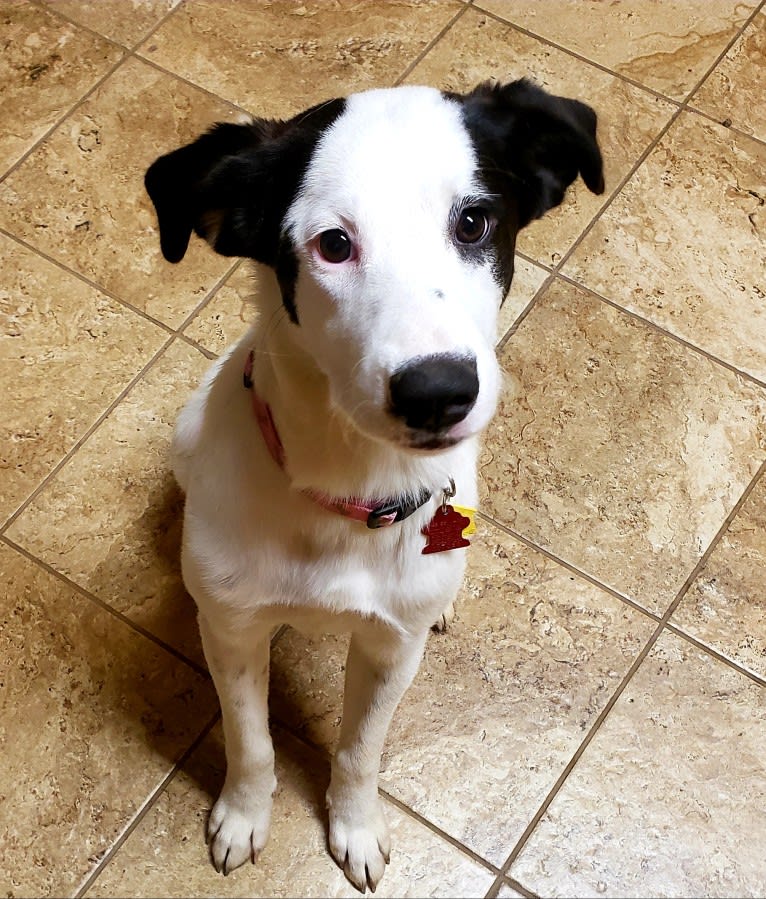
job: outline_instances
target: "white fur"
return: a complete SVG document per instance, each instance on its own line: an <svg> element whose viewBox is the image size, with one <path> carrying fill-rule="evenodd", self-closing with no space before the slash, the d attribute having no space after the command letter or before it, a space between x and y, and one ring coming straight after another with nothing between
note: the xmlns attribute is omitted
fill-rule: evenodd
<svg viewBox="0 0 766 899"><path fill-rule="evenodd" d="M211 369L180 415L174 441L174 469L186 495L183 577L198 606L205 652L222 704L228 768L225 785L210 818L211 851L217 867L226 872L259 853L266 841L274 786L273 752L267 726L268 649L271 630L284 621L299 627L351 631L343 725L328 791L331 851L356 886L374 888L383 872L390 846L377 792L377 773L384 739L393 711L417 670L430 625L446 616L460 585L465 563L464 549L423 556L422 527L432 518L451 477L458 487L457 503L475 508L478 436L495 410L499 378L494 352L496 314L502 297L489 265L467 262L445 231L450 209L463 197L479 195L474 154L456 105L432 89L412 87L356 95L320 140L286 222L300 259L296 298L299 326L288 321L273 271L262 270L258 323ZM385 410L389 375L414 357L436 353L470 354L476 356L481 392L470 414L452 430L461 442L441 452L416 452L408 446L405 425ZM383 497L417 490L424 485L434 492L432 500L403 522L376 531L327 511L299 491L306 486L336 496ZM272 411L287 457L285 472L273 462L261 436L241 377L249 350L255 350L254 382ZM324 262L315 251L319 232L342 226L353 238L359 255L340 266Z"/></svg>

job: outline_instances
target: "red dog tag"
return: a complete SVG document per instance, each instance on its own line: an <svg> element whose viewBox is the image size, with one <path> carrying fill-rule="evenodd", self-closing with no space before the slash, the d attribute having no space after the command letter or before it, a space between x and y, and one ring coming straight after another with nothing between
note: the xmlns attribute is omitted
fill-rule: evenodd
<svg viewBox="0 0 766 899"><path fill-rule="evenodd" d="M436 553L469 546L471 542L463 537L463 530L470 525L471 519L458 512L449 504L439 507L429 524L422 529L422 534L428 538L428 542L422 551L423 554Z"/></svg>

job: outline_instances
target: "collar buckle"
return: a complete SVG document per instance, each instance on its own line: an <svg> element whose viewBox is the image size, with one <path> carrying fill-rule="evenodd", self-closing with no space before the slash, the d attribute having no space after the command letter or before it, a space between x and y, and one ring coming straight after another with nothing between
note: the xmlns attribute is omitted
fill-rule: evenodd
<svg viewBox="0 0 766 899"><path fill-rule="evenodd" d="M368 528L373 529L389 526L408 517L429 500L433 494L424 487L416 497L404 497L390 501L374 509L369 513L366 523Z"/></svg>

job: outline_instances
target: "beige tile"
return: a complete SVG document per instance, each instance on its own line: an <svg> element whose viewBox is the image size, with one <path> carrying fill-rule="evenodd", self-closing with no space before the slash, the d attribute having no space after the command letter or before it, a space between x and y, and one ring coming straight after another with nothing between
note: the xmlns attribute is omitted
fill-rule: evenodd
<svg viewBox="0 0 766 899"><path fill-rule="evenodd" d="M474 10L468 10L408 76L408 81L430 83L443 88L462 92L487 79L506 81L527 77L554 93L579 99L590 104L599 116L598 135L604 160L607 196L628 173L635 162L669 119L674 107L600 70ZM594 196L579 180L570 190L563 205L519 234L518 249L546 265L557 263L604 203L605 196Z"/></svg>
<svg viewBox="0 0 766 899"><path fill-rule="evenodd" d="M457 618L444 635L431 635L422 667L395 715L382 764L381 787L494 864L500 866L655 626L653 621L490 526L483 525L469 552L469 570L457 609ZM288 722L318 746L333 748L339 731L345 638L312 640L290 630L275 644L272 667L272 708L275 716Z"/></svg>
<svg viewBox="0 0 766 899"><path fill-rule="evenodd" d="M504 883L501 887L497 895L498 895L499 899L520 899L524 895L518 892L509 885Z"/></svg>
<svg viewBox="0 0 766 899"><path fill-rule="evenodd" d="M230 275L211 301L192 319L183 332L211 352L219 355L230 345L240 338L257 315L256 301L258 292L259 274L260 269L244 259L237 269Z"/></svg>
<svg viewBox="0 0 766 899"><path fill-rule="evenodd" d="M662 637L640 668L580 760L510 870L510 874L531 889L545 896L759 896L766 885L766 858L762 850L766 834L766 780L763 763L763 735L766 729L766 695L761 687L670 634Z"/></svg>
<svg viewBox="0 0 766 899"><path fill-rule="evenodd" d="M270 839L255 866L247 864L225 878L213 871L204 842L205 821L215 795L222 785L224 765L222 730L216 727L86 894L96 896L132 895L137 897L200 896L260 896L355 897L360 895L347 881L327 850L324 797L328 776L327 763L294 739L275 728L278 782ZM392 836L391 862L376 892L376 897L485 896L495 876L419 823L386 802L386 813Z"/></svg>
<svg viewBox="0 0 766 899"><path fill-rule="evenodd" d="M766 480L762 478L747 500L687 594L671 618L671 622L749 670L766 679Z"/></svg>
<svg viewBox="0 0 766 899"><path fill-rule="evenodd" d="M139 41L172 9L177 6L180 0L105 0L94 1L90 0L43 0L59 13L127 47L131 47Z"/></svg>
<svg viewBox="0 0 766 899"><path fill-rule="evenodd" d="M500 361L508 374L497 417L490 427L480 465L480 482L486 512L659 614L663 613L745 489L766 454L766 393L644 324L558 280L542 296L503 351Z"/></svg>
<svg viewBox="0 0 766 899"><path fill-rule="evenodd" d="M44 10L23 0L5 0L0 17L0 41L4 51L0 56L0 83L3 87L3 127L0 133L0 175L19 158L59 120L87 90L91 88L121 57L121 50L95 36L84 32Z"/></svg>
<svg viewBox="0 0 766 899"><path fill-rule="evenodd" d="M698 91L694 95L691 102L693 106L713 116L722 123L726 122L762 140L766 140L766 111L763 100L766 93L766 18L766 13L760 12Z"/></svg>
<svg viewBox="0 0 766 899"><path fill-rule="evenodd" d="M3 276L0 291L0 381L9 388L4 391L3 414L0 426L0 520L4 521L47 475L160 347L167 336L161 329L5 236L0 234L0 270Z"/></svg>
<svg viewBox="0 0 766 899"><path fill-rule="evenodd" d="M766 381L766 318L763 314L766 281L764 275L766 260L766 146L686 112L666 135L564 266L564 272L582 283L740 369Z"/></svg>
<svg viewBox="0 0 766 899"><path fill-rule="evenodd" d="M176 415L209 363L202 354L183 343L175 343L169 349L7 531L9 537L137 623L197 661L202 660L194 604L182 587L180 576L180 544L183 498L170 473L168 451Z"/></svg>
<svg viewBox="0 0 766 899"><path fill-rule="evenodd" d="M0 647L0 749L3 761L0 771L1 818L0 850L3 860L3 892L10 896L69 896L216 711L214 692L209 682L6 545L0 543Z"/></svg>
<svg viewBox="0 0 766 899"><path fill-rule="evenodd" d="M520 0L481 0L480 6L608 68L678 100L684 99L722 52L756 6L755 0L715 0L664 0L660 3L647 3L642 0L623 0L607 3L602 0L543 0L531 3Z"/></svg>
<svg viewBox="0 0 766 899"><path fill-rule="evenodd" d="M0 186L0 224L39 249L80 272L126 301L171 325L180 325L233 263L214 254L203 241L193 238L188 255L178 267L165 263L160 253L155 214L142 183L145 170L158 155L196 137L216 120L234 117L233 108L141 62L130 59L110 78Z"/></svg>
<svg viewBox="0 0 766 899"><path fill-rule="evenodd" d="M515 261L515 270L511 288L500 310L497 331L498 339L502 338L509 328L513 326L519 316L529 304L548 276L549 272L532 263L517 257Z"/></svg>
<svg viewBox="0 0 766 899"><path fill-rule="evenodd" d="M288 117L317 102L358 90L391 85L461 9L460 4L451 0L389 0L384 4L360 4L354 0L308 0L276 0L254 4L236 4L219 0L190 0L153 35L141 51L149 59L257 115Z"/></svg>

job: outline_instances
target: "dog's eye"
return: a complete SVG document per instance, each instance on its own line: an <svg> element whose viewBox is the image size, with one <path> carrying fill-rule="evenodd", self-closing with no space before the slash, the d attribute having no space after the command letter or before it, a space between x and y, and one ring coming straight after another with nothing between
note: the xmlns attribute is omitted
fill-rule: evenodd
<svg viewBox="0 0 766 899"><path fill-rule="evenodd" d="M454 232L456 240L463 244L475 244L481 242L488 234L490 230L490 219L487 213L479 207L467 207L461 211L456 223Z"/></svg>
<svg viewBox="0 0 766 899"><path fill-rule="evenodd" d="M353 250L353 245L348 235L342 229L331 229L322 233L319 237L317 246L319 253L325 261L336 264L343 263L351 258Z"/></svg>

